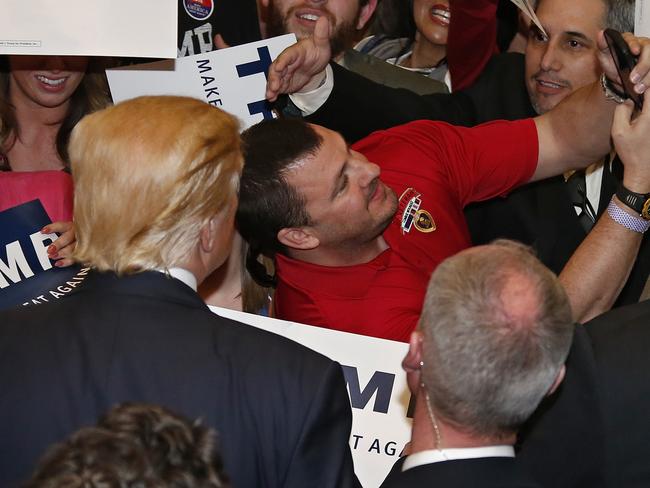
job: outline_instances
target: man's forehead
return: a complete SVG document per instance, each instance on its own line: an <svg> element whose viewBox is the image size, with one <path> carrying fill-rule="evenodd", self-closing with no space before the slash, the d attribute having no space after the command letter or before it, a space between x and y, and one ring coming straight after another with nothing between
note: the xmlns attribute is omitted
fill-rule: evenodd
<svg viewBox="0 0 650 488"><path fill-rule="evenodd" d="M536 12L540 21L546 30L552 28L556 33L571 32L586 34L586 31L595 30L599 30L605 27L606 20L607 6L603 0L539 0L537 5Z"/></svg>
<svg viewBox="0 0 650 488"><path fill-rule="evenodd" d="M286 167L286 177L288 181L296 182L306 180L312 185L328 184L327 179L330 174L336 174L339 170L339 166L345 163L345 154L347 154L347 145L342 137L339 133L319 125L313 124L309 124L321 138L321 143L311 152L302 155L292 163Z"/></svg>

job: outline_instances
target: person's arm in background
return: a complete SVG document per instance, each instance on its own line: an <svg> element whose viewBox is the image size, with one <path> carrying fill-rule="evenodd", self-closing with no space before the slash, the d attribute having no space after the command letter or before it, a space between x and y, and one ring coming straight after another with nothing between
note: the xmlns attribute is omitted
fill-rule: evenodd
<svg viewBox="0 0 650 488"><path fill-rule="evenodd" d="M448 95L438 94L421 96L407 90L390 88L371 81L335 65L331 65L330 78L325 74L330 58L329 39L329 24L323 15L317 24L312 38L305 39L284 50L271 66L269 70L266 96L271 101L275 101L280 94L295 94L292 100L308 120L341 132L348 141L353 142L362 138L372 132L419 119L430 119L470 126L477 122L472 100L462 93Z"/></svg>
<svg viewBox="0 0 650 488"><path fill-rule="evenodd" d="M493 55L498 53L497 38L497 14L498 0L450 0L450 23L447 44L447 61L451 78L451 85L454 92L471 86L481 73Z"/></svg>

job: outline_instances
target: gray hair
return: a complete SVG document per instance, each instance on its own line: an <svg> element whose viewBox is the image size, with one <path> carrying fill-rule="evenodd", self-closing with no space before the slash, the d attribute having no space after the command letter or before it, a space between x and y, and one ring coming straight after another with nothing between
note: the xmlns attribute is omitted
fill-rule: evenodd
<svg viewBox="0 0 650 488"><path fill-rule="evenodd" d="M434 272L429 285L419 325L423 335L423 381L435 412L452 424L475 435L486 436L505 436L515 432L532 413L549 390L567 357L573 335L572 314L566 293L553 273L536 258L528 247L511 241L499 240L490 245L463 252L443 262Z"/></svg>
<svg viewBox="0 0 650 488"><path fill-rule="evenodd" d="M604 26L623 32L634 32L635 10L635 0L602 0L605 2L607 8L606 25Z"/></svg>
<svg viewBox="0 0 650 488"><path fill-rule="evenodd" d="M635 8L635 0L600 0L605 4L606 12L602 27L605 28L611 28L619 31L620 32L634 32ZM534 10L538 7L541 0L534 0L530 2Z"/></svg>

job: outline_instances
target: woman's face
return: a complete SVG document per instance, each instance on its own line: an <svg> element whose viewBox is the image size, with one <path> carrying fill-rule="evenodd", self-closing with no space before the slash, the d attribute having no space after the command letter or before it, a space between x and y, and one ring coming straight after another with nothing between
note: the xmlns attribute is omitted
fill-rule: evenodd
<svg viewBox="0 0 650 488"><path fill-rule="evenodd" d="M84 77L88 63L88 57L58 56L13 56L8 56L10 69L9 80L9 95L11 100L15 101L17 97L23 97L30 103L40 107L55 108L67 103Z"/></svg>
<svg viewBox="0 0 650 488"><path fill-rule="evenodd" d="M449 13L449 0L414 0L413 7L414 20L420 37L419 41L427 41L432 44L443 45L447 45L448 30L450 17Z"/></svg>

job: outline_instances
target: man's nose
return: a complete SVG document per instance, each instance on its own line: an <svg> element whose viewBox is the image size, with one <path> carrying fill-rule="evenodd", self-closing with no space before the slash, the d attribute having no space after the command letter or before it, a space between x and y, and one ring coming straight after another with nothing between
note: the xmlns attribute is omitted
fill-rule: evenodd
<svg viewBox="0 0 650 488"><path fill-rule="evenodd" d="M562 65L560 52L558 46L551 42L548 42L540 62L540 65L543 71L559 71Z"/></svg>
<svg viewBox="0 0 650 488"><path fill-rule="evenodd" d="M359 163L357 168L355 168L358 173L359 186L366 187L372 183L380 174L380 170L379 166L373 163L367 162L362 162L364 163Z"/></svg>

